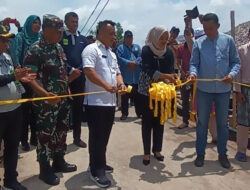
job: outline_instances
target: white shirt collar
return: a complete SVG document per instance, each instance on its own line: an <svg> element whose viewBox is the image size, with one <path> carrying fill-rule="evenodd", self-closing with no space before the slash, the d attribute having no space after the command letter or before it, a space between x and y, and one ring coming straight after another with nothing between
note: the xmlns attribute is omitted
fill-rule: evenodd
<svg viewBox="0 0 250 190"><path fill-rule="evenodd" d="M71 33L68 29L66 30L65 31L67 36L71 36L72 44L73 45L75 45L76 41L75 40L75 36L78 37L79 36L79 32L78 34L77 30L75 34Z"/></svg>
<svg viewBox="0 0 250 190"><path fill-rule="evenodd" d="M107 49L103 43L101 41L97 40L96 40L95 44L96 42L97 46L100 46L107 50L111 50L111 47L110 47Z"/></svg>
<svg viewBox="0 0 250 190"><path fill-rule="evenodd" d="M71 33L68 29L65 31L67 36L72 35L80 36L79 35L79 34L76 30L76 33Z"/></svg>

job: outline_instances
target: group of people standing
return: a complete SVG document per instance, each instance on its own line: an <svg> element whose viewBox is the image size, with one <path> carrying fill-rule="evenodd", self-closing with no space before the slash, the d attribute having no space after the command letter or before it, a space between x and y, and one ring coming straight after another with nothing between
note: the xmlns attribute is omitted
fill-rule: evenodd
<svg viewBox="0 0 250 190"><path fill-rule="evenodd" d="M4 56L5 60L1 60L1 82L3 86L1 89L1 100L37 97L42 96L51 96L69 94L70 90L74 93L83 92L85 79L83 74L81 52L88 44L86 38L77 32L78 22L78 18L77 13L67 13L65 17L66 31L63 27L63 21L59 18L53 15L44 15L42 27L42 31L40 34L41 22L39 17L35 15L29 16L26 21L20 32L15 36L9 33L5 26L1 26L1 38L3 42L2 46L1 56ZM81 133L81 121L83 109L82 108L83 97L74 97L72 100L68 99L54 99L42 102L24 103L20 109L20 104L1 106L3 118L3 128L1 125L1 137L4 141L4 187L15 189L27 189L17 182L17 174L16 169L18 154L18 147L19 141L21 141L23 150L28 151L30 148L28 141L28 126L31 126L31 137L30 144L37 146L37 159L40 165L40 171L39 178L51 185L59 184L59 178L55 175L55 171L67 172L76 171L76 165L66 163L64 159L66 148L66 137L69 125L70 102L71 102L73 115L72 124L74 140L74 144L80 147L86 147L86 144L80 139ZM15 136L10 132L14 129L12 126L19 128L15 132ZM18 117L12 117L18 111ZM50 159L54 160L51 168ZM14 38L10 42L8 38ZM11 58L6 52L10 52ZM16 112L15 108L18 108Z"/></svg>
<svg viewBox="0 0 250 190"><path fill-rule="evenodd" d="M124 32L124 43L119 45L114 53L111 48L116 40L115 23L109 20L100 21L97 26L96 41L88 45L87 39L78 32L78 15L72 11L65 15L66 30L63 26L63 21L55 15L44 15L42 24L39 17L35 15L29 16L21 30L11 42L8 39L15 37L4 26L0 26L0 100L16 99L34 97L48 97L73 93L107 91L103 93L69 98L57 98L29 103L0 106L0 140L4 139L4 187L19 190L27 189L17 181L17 171L18 145L20 140L24 150L29 150L28 137L28 125L32 126L30 143L37 146L37 158L40 168L39 178L49 185L56 185L61 182L55 172L72 172L77 170L77 166L66 162L64 158L66 147L66 139L69 126L70 104L72 108L72 124L74 144L80 147L87 147L86 143L81 140L81 123L83 116L83 104L89 131L88 145L89 149L89 176L100 187L108 187L112 184L105 174L113 172L113 168L107 164L106 151L114 120L116 103L116 93L121 94L121 120L126 120L128 116L128 101L130 97L134 100L136 116L142 119L142 137L144 152L142 163L146 165L150 164L151 138L153 131L153 142L152 151L157 161L163 161L164 157L161 153L162 148L164 125L160 125L160 117L154 117L153 111L149 107L149 95L148 90L153 82L163 81L167 83L176 83L176 56L181 59L185 57L185 70L181 69L181 73L184 78L193 82L197 79L221 79L221 81L209 82L197 82L197 134L196 149L197 157L194 164L198 167L203 166L204 162L208 123L213 101L215 105L217 131L218 135L217 142L220 163L225 168L230 168L226 153L226 146L228 138L228 126L227 122L229 101L232 81L240 70L240 59L232 37L218 32L219 22L217 15L211 13L204 15L201 19L205 35L193 42L191 28L185 28L186 44L182 48L187 50L182 54L170 44L177 29L169 31L163 26L155 26L149 31L144 48L133 43L133 33L129 31ZM243 102L238 108L239 115L238 119L245 137L249 126L248 105L248 88L238 89L237 97ZM246 151L245 143L236 156L242 161ZM241 59L245 60L249 46L241 48ZM250 83L245 73L241 72L240 82ZM132 94L126 94L126 85L133 85ZM178 68L183 68L181 61ZM42 33L38 32L42 25ZM9 51L7 43L11 44ZM51 166L50 159L54 160ZM185 117L184 122L189 122Z"/></svg>

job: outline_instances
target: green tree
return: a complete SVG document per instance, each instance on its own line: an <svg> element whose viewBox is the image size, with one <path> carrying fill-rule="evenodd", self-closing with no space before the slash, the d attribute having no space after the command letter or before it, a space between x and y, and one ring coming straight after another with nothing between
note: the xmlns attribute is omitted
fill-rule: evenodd
<svg viewBox="0 0 250 190"><path fill-rule="evenodd" d="M119 44L123 42L123 30L122 26L118 21L116 24L116 31L117 43Z"/></svg>
<svg viewBox="0 0 250 190"><path fill-rule="evenodd" d="M89 36L90 35L96 36L96 30L94 30L93 29L89 32Z"/></svg>

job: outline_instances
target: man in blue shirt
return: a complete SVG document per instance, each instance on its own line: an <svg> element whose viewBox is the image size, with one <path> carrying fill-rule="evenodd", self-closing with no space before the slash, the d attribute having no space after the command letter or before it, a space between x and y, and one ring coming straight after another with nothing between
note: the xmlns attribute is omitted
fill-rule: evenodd
<svg viewBox="0 0 250 190"><path fill-rule="evenodd" d="M217 147L219 155L219 161L223 168L230 168L230 163L227 158L226 151L227 153L227 142L229 134L227 121L228 115L229 100L231 92L231 83L234 77L236 76L240 69L240 59L234 43L233 38L225 34L219 33L218 29L220 25L216 14L212 13L204 14L202 21L204 31L206 35L194 42L190 64L190 74L189 79L193 81L196 79L220 79L220 81L206 82L202 81L198 81L197 86L197 107L198 119L196 133L197 137L196 142L196 147L197 157L194 163L196 167L202 167L204 164L204 158L207 141L208 122L213 101L215 105L216 119L218 138Z"/></svg>
<svg viewBox="0 0 250 190"><path fill-rule="evenodd" d="M116 51L118 62L123 79L125 83L125 85L130 85L133 87L131 93L125 94L121 96L121 109L122 115L120 119L124 120L127 118L128 114L128 102L129 98L134 100L135 107L135 111L137 115L137 117L141 118L140 106L137 89L138 89L138 84L139 76L141 65L141 49L139 45L135 44L133 44L133 35L131 31L127 30L124 34L124 43L118 46L117 50Z"/></svg>
<svg viewBox="0 0 250 190"><path fill-rule="evenodd" d="M70 70L71 68L70 75L71 73L76 77L73 77L74 80L70 82L70 87L71 93L80 93L84 92L85 81L85 77L82 69L83 65L82 61L81 54L83 50L88 44L87 39L77 31L78 25L78 16L75 12L70 12L65 15L65 23L67 27L63 34L63 37L60 43L62 46L66 55L68 62ZM72 111L72 126L73 132L74 144L80 147L85 148L87 146L85 142L81 140L81 122L84 116L83 107L83 102L84 96L79 96L77 97L73 97L72 106L71 105Z"/></svg>

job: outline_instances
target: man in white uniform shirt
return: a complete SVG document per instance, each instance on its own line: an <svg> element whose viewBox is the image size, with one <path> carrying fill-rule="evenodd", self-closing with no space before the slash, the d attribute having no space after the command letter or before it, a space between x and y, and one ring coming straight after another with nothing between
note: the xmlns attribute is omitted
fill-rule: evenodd
<svg viewBox="0 0 250 190"><path fill-rule="evenodd" d="M107 92L98 94L86 95L84 101L86 108L87 121L89 129L89 136L90 174L90 178L100 187L108 187L111 185L111 181L106 177L105 173L111 173L114 169L106 164L106 150L108 142L114 119L116 100L116 93L119 90L125 91L126 87L124 84L117 62L116 55L111 50L111 46L116 39L115 28L114 29L115 24L111 21L106 20L98 23L97 34L97 41L94 43L87 46L82 53L84 73L86 77L85 92L93 92L106 90Z"/></svg>

